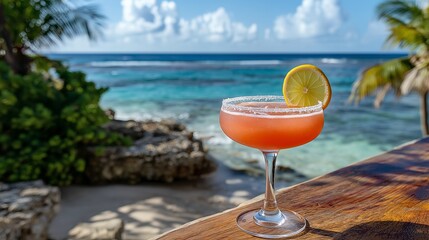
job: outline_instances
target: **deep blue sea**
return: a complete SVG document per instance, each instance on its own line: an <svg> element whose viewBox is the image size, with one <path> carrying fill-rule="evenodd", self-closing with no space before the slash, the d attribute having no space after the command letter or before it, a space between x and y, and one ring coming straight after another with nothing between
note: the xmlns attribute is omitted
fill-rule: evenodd
<svg viewBox="0 0 429 240"><path fill-rule="evenodd" d="M307 145L281 152L278 160L281 165L289 166L310 177L317 176L390 149L395 146L420 137L419 112L419 100L417 96L411 95L398 99L389 94L380 109L374 109L372 105L373 98L368 98L357 106L347 102L353 83L363 69L374 64L403 55L385 54L50 54L52 58L63 60L73 69L85 72L89 80L95 82L98 86L109 87L109 91L102 97L102 107L115 109L118 119L151 119L172 118L184 123L200 137L204 139L211 154L233 168L249 168L248 163L261 158L260 152L232 142L221 131L217 120L222 98L249 95L282 95L282 85L285 74L296 65L310 63L318 66L326 73L332 85L333 95L331 102L325 113L325 126L321 135L315 140Z"/></svg>

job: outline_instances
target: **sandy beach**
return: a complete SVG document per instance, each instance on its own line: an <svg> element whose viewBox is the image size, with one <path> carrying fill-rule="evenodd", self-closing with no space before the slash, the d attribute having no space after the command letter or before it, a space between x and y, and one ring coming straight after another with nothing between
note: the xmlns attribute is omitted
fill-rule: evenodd
<svg viewBox="0 0 429 240"><path fill-rule="evenodd" d="M50 226L50 239L66 239L69 230L81 222L92 222L104 219L121 218L125 223L124 239L149 239L195 219L213 214L233 207L264 192L264 176L251 176L244 173L231 170L218 162L218 170L198 180L169 183L145 183L138 185L73 186L67 187L61 190L62 197L60 210ZM276 184L279 189L293 184L303 180L288 182L281 181Z"/></svg>

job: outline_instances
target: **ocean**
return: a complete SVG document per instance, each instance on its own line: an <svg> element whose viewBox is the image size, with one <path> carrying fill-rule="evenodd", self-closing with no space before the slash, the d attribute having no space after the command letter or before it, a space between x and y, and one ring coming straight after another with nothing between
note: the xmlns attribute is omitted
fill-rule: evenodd
<svg viewBox="0 0 429 240"><path fill-rule="evenodd" d="M322 133L317 139L303 146L281 151L278 160L279 165L290 167L310 178L321 175L360 160L379 154L405 142L421 137L419 121L419 97L413 94L399 99L389 94L380 109L374 109L372 103L373 97L366 99L358 105L347 102L353 83L363 69L377 63L405 55L397 54L49 54L51 58L62 60L72 69L85 72L89 80L94 82L99 86L110 88L101 101L102 108L113 108L118 119L134 119L138 120L171 118L186 124L198 137L203 139L211 155L231 168L260 173L262 168L260 152L235 143L223 134L219 126L218 117L222 99L239 96L254 95L282 95L282 85L285 74L293 67L305 63L317 65L323 70L331 82L333 93L331 102L325 113L325 125Z"/></svg>

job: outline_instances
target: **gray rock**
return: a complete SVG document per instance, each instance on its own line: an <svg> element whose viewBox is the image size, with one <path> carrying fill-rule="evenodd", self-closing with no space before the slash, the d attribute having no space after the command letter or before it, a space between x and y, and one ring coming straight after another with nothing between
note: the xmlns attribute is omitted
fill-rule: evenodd
<svg viewBox="0 0 429 240"><path fill-rule="evenodd" d="M122 240L122 235L124 228L124 222L120 219L110 219L106 220L88 223L81 223L76 226L70 230L69 235L69 240Z"/></svg>
<svg viewBox="0 0 429 240"><path fill-rule="evenodd" d="M22 198L18 198L11 204L10 205L8 210L11 212L26 211L36 207L35 205L40 203L40 201L34 201L34 199L30 197L20 197ZM38 198L37 200L39 200Z"/></svg>
<svg viewBox="0 0 429 240"><path fill-rule="evenodd" d="M152 121L141 122L133 121L122 121L114 120L104 127L110 131L116 132L132 138L134 141L133 145L128 147L106 147L103 156L95 156L89 160L86 169L86 174L91 183L97 183L122 182L134 184L144 181L163 181L170 182L179 179L192 179L211 172L216 168L214 162L208 158L205 150L202 141L194 137L192 132L188 131L184 125L170 120L166 120L158 122ZM89 152L93 152L92 148Z"/></svg>
<svg viewBox="0 0 429 240"><path fill-rule="evenodd" d="M115 118L115 114L116 114L114 110L112 109L109 109L105 110L105 113L109 119L113 120Z"/></svg>
<svg viewBox="0 0 429 240"><path fill-rule="evenodd" d="M45 197L49 195L50 193L50 189L46 188L29 188L27 189L23 189L25 190L21 191L21 196L25 197L26 196L36 196Z"/></svg>
<svg viewBox="0 0 429 240"><path fill-rule="evenodd" d="M23 182L11 184L0 183L2 189L0 192L0 240L44 240L48 238L48 228L49 224L58 210L60 196L58 188L46 186L40 181L36 181L32 182Z"/></svg>
<svg viewBox="0 0 429 240"><path fill-rule="evenodd" d="M21 228L16 226L10 219L4 218L0 218L0 239L5 240L10 240L21 239L22 233Z"/></svg>
<svg viewBox="0 0 429 240"><path fill-rule="evenodd" d="M0 192L5 191L9 189L9 185L5 184L0 182Z"/></svg>

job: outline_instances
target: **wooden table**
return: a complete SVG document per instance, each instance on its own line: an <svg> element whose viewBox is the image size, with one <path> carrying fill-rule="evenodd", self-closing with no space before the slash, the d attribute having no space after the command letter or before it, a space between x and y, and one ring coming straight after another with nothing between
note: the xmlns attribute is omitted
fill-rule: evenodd
<svg viewBox="0 0 429 240"><path fill-rule="evenodd" d="M381 155L360 162L315 179L278 191L277 196L280 209L290 209L300 213L306 217L310 225L305 234L293 239L300 239L379 240L394 240L398 239L411 240L429 240L429 137L397 148ZM194 221L161 236L157 239L173 240L184 239L257 239L239 230L235 224L236 216L242 211L261 207L261 198L248 202L228 211Z"/></svg>

